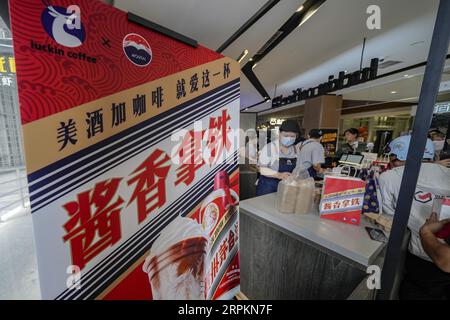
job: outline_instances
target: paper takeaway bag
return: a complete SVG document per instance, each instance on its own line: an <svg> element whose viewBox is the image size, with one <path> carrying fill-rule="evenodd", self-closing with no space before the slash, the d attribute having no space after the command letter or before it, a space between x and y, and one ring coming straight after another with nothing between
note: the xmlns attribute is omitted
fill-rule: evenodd
<svg viewBox="0 0 450 320"><path fill-rule="evenodd" d="M320 204L320 212L321 218L333 220L355 225L359 225L362 212L366 182L358 178L335 176L325 176L322 193L322 198Z"/></svg>

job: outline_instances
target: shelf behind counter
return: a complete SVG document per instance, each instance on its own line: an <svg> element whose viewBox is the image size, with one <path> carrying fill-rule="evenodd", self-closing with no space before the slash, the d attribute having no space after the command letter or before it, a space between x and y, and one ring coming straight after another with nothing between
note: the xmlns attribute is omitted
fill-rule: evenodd
<svg viewBox="0 0 450 320"><path fill-rule="evenodd" d="M241 291L251 299L346 299L367 275L367 267L374 264L386 244L371 240L366 231L365 226L373 226L363 218L360 226L352 225L320 218L319 213L312 213L304 215L279 213L276 207L276 192L264 196L248 199L240 202L240 235Z"/></svg>

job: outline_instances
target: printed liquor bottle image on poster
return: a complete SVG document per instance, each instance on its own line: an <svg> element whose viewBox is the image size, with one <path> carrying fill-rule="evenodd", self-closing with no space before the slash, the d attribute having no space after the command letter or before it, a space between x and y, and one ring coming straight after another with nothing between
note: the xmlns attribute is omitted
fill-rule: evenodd
<svg viewBox="0 0 450 320"><path fill-rule="evenodd" d="M100 1L84 0L71 1L59 0L9 0L27 173L42 299L231 299L239 290L240 279L238 238L239 184L237 130L239 126L240 68L237 62L195 43L185 43L130 21L126 13Z"/></svg>

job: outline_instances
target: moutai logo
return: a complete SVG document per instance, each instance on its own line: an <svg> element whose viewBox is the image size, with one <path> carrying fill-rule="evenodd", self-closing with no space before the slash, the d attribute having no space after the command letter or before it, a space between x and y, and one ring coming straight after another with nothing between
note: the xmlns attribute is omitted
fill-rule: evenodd
<svg viewBox="0 0 450 320"><path fill-rule="evenodd" d="M152 59L152 51L147 41L141 36L137 34L132 33L125 36L123 40L123 49L126 56L133 64L143 67L148 65Z"/></svg>

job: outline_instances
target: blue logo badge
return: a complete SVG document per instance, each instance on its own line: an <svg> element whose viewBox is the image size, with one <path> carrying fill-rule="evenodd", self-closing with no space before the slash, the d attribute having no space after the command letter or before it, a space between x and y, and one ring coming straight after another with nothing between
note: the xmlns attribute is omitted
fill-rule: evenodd
<svg viewBox="0 0 450 320"><path fill-rule="evenodd" d="M81 23L80 18L79 8L73 5L74 11L71 7L67 8L56 6L52 6L50 5L42 12L41 19L42 24L47 34L59 44L68 47L78 47L84 42L86 35L84 27Z"/></svg>

